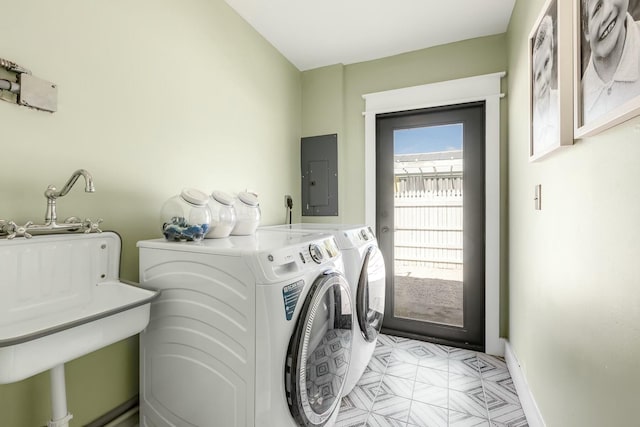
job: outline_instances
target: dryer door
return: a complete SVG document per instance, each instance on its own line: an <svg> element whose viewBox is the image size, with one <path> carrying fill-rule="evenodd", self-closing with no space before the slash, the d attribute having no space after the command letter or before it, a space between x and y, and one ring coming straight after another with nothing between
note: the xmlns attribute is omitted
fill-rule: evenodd
<svg viewBox="0 0 640 427"><path fill-rule="evenodd" d="M302 426L324 426L339 408L343 389L350 363L353 334L352 309L349 285L342 274L335 272L328 272L317 278L312 285L303 305L293 334L289 344L285 370L285 386L290 410L297 423Z"/></svg>
<svg viewBox="0 0 640 427"><path fill-rule="evenodd" d="M357 289L356 300L356 305L357 317L360 330L364 338L368 342L374 342L378 335L382 326L385 298L385 273L384 260L380 251L376 246L371 246L367 249L361 270Z"/></svg>

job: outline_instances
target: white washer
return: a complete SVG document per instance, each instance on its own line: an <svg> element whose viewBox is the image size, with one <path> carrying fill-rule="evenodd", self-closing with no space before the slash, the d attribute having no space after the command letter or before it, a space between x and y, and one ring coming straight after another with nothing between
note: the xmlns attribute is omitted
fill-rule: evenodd
<svg viewBox="0 0 640 427"><path fill-rule="evenodd" d="M303 223L263 227L262 230L279 230L289 232L314 233L331 233L336 239L339 249L343 255L345 274L350 285L355 304L354 308L355 322L360 333L356 333L354 337L351 366L344 389L344 395L348 394L355 386L364 372L374 352L378 335L382 326L385 303L385 266L383 257L378 247L376 238L370 227L363 225L316 223Z"/></svg>
<svg viewBox="0 0 640 427"><path fill-rule="evenodd" d="M197 426L254 427L332 426L337 418L342 392L349 368L354 334L352 304L349 286L342 273L343 262L334 237L329 235L287 233L258 230L255 235L203 240L198 243L176 243L159 239L138 242L140 254L140 281L143 286L162 290L161 296L152 304L150 324L140 335L140 409L142 426Z"/></svg>

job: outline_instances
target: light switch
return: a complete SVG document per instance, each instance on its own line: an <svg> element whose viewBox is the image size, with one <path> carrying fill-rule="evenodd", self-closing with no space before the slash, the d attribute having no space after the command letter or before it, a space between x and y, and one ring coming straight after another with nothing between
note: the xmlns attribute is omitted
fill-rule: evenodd
<svg viewBox="0 0 640 427"><path fill-rule="evenodd" d="M541 210L541 184L539 184L535 186L534 202L535 210Z"/></svg>

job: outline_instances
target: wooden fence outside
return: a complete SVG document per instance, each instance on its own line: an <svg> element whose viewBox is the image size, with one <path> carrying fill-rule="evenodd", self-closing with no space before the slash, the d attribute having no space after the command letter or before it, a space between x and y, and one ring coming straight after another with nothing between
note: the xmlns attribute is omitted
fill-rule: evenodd
<svg viewBox="0 0 640 427"><path fill-rule="evenodd" d="M395 232L394 236L395 262L397 266L418 266L439 269L462 269L463 255L463 200L460 181L429 183L424 191L397 191L395 199Z"/></svg>

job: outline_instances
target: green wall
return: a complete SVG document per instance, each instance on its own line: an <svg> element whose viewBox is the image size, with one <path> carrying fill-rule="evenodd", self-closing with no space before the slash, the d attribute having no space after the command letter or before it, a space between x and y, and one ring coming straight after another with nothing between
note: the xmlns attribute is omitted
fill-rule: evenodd
<svg viewBox="0 0 640 427"><path fill-rule="evenodd" d="M29 16L28 20L4 19L0 31L3 47L1 55L31 69L35 75L59 84L59 112L48 114L1 102L3 166L0 170L0 218L24 222L43 218L45 207L44 190L48 184L62 185L77 167L92 172L98 192L89 195L77 188L59 201L59 216L104 217L103 229L117 230L124 238L122 277L137 279L137 240L159 236L158 212L163 201L187 186L233 192L248 189L259 192L264 224L283 222L282 194L292 194L297 205L300 199L299 136L339 133L340 217L313 218L318 221L364 222L364 149L363 94L507 70L503 85L509 101L502 100L503 250L509 249L509 260L503 253L503 276L510 284L501 288L501 333L508 336L548 427L634 425L636 404L640 399L640 291L635 257L640 251L640 204L635 196L640 174L635 162L639 156L638 118L565 149L538 163L528 162L528 62L525 42L544 0L518 0L507 34L465 41L358 64L331 66L300 73L220 0L189 0L189 7L168 0L128 2L120 0L99 4L79 0L7 3L14 16ZM131 338L67 364L68 395L73 427L84 424L138 393L137 338ZM6 425L24 427L45 424L49 416L49 381L46 373L18 383L0 386L0 412ZM533 211L533 188L542 183L543 211Z"/></svg>
<svg viewBox="0 0 640 427"><path fill-rule="evenodd" d="M85 167L94 177L97 192L93 194L84 193L80 184L58 202L58 217L63 219L69 216L104 218L102 228L119 232L123 239L122 278L137 281L138 269L137 240L161 237L159 215L162 202L185 187L234 192L250 189L258 193L265 225L284 222L283 194L291 194L299 201L299 144L301 120L301 73L221 0L154 0L94 2L67 0L9 2L2 0L3 9L12 11L0 28L0 56L30 68L35 76L58 84L58 112L51 114L0 102L2 162L0 169L0 218L18 221L43 221L46 203L43 193L49 183L61 187L76 169ZM72 426L83 425L135 395L138 390L138 341L136 336L66 364L68 404L74 416ZM0 385L0 424L13 427L32 427L46 424L50 414L48 372L15 384Z"/></svg>
<svg viewBox="0 0 640 427"><path fill-rule="evenodd" d="M518 0L508 29L509 113L508 161L509 165L509 236L510 340L547 427L578 426L582 427L638 425L637 407L640 399L640 287L637 256L640 252L640 203L637 196L640 176L637 160L640 156L640 119L635 119L594 137L581 140L541 161L532 163L528 162L528 128L529 112L527 38L544 4L544 0ZM542 211L532 209L535 184L542 184Z"/></svg>
<svg viewBox="0 0 640 427"><path fill-rule="evenodd" d="M337 65L303 72L303 106L302 117L302 130L304 137L319 134L338 133L339 168L339 217L304 217L305 221L360 223L365 221L364 141L365 141L363 112L365 107L362 95L377 92L503 71L507 71L506 35L499 35L468 40L371 61L349 65ZM500 328L502 337L508 334L508 292L505 280L507 276L506 267L507 238L506 197L501 197L502 215L501 224L502 254L501 313ZM501 194L506 195L506 160L507 104L506 99L501 102ZM503 78L503 89L506 85Z"/></svg>

